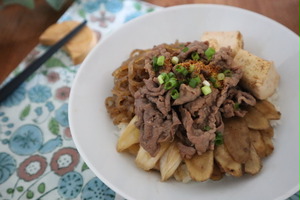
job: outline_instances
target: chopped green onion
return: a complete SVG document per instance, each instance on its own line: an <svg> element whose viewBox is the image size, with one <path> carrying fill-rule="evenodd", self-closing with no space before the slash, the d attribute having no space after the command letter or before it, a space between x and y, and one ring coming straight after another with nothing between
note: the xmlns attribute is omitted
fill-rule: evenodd
<svg viewBox="0 0 300 200"><path fill-rule="evenodd" d="M178 82L176 78L173 77L169 79L165 84L164 88L167 90L168 90L177 86Z"/></svg>
<svg viewBox="0 0 300 200"><path fill-rule="evenodd" d="M204 126L203 130L206 131L212 130L211 129L211 127L207 125L205 126Z"/></svg>
<svg viewBox="0 0 300 200"><path fill-rule="evenodd" d="M152 59L152 64L153 66L157 64L157 59L158 59L155 55Z"/></svg>
<svg viewBox="0 0 300 200"><path fill-rule="evenodd" d="M171 96L173 99L177 99L181 96L180 95L177 89L173 89L171 92Z"/></svg>
<svg viewBox="0 0 300 200"><path fill-rule="evenodd" d="M175 67L175 71L184 75L185 77L188 73L188 70L184 67L180 65L178 65Z"/></svg>
<svg viewBox="0 0 300 200"><path fill-rule="evenodd" d="M217 79L220 80L224 80L225 76L225 74L224 73L220 73L217 75Z"/></svg>
<svg viewBox="0 0 300 200"><path fill-rule="evenodd" d="M189 72L193 72L195 68L195 64L194 66L193 64L189 66Z"/></svg>
<svg viewBox="0 0 300 200"><path fill-rule="evenodd" d="M175 76L175 74L173 72L169 72L168 74L168 78L176 77Z"/></svg>
<svg viewBox="0 0 300 200"><path fill-rule="evenodd" d="M210 87L211 86L204 86L200 88L202 89L201 90L204 95L207 95L211 93L212 91Z"/></svg>
<svg viewBox="0 0 300 200"><path fill-rule="evenodd" d="M222 73L227 77L231 77L232 75L232 71L229 69L226 70Z"/></svg>
<svg viewBox="0 0 300 200"><path fill-rule="evenodd" d="M181 73L184 69L185 68L181 65L176 65L175 70L176 72Z"/></svg>
<svg viewBox="0 0 300 200"><path fill-rule="evenodd" d="M234 105L233 104L234 110L239 110L240 108L240 104L238 103L236 103Z"/></svg>
<svg viewBox="0 0 300 200"><path fill-rule="evenodd" d="M213 77L211 77L209 78L212 83L215 83L216 81L217 80Z"/></svg>
<svg viewBox="0 0 300 200"><path fill-rule="evenodd" d="M213 83L213 86L216 88L221 88L221 83L219 81L215 81L217 82Z"/></svg>
<svg viewBox="0 0 300 200"><path fill-rule="evenodd" d="M214 54L215 54L215 50L212 48L210 47L204 52L207 59L210 60L211 60Z"/></svg>
<svg viewBox="0 0 300 200"><path fill-rule="evenodd" d="M171 58L171 62L175 65L176 64L178 64L179 60L180 59L176 56L174 56Z"/></svg>
<svg viewBox="0 0 300 200"><path fill-rule="evenodd" d="M160 56L157 58L157 62L156 62L158 66L163 66L164 65L165 57L166 56Z"/></svg>
<svg viewBox="0 0 300 200"><path fill-rule="evenodd" d="M182 49L182 53L183 51L184 53L188 51L189 49L190 48L186 47Z"/></svg>
<svg viewBox="0 0 300 200"><path fill-rule="evenodd" d="M181 73L185 76L189 73L187 69L185 68L184 67L184 71Z"/></svg>
<svg viewBox="0 0 300 200"><path fill-rule="evenodd" d="M167 81L168 78L169 80L168 74L164 73L162 73L157 77L160 84L162 84L166 81Z"/></svg>
<svg viewBox="0 0 300 200"><path fill-rule="evenodd" d="M193 52L191 56L192 58L192 60L197 61L201 58L200 57L198 53L197 52Z"/></svg>
<svg viewBox="0 0 300 200"><path fill-rule="evenodd" d="M215 145L219 145L218 146L223 144L223 136L221 132L218 131L214 134L216 134L215 137Z"/></svg>
<svg viewBox="0 0 300 200"><path fill-rule="evenodd" d="M193 88L197 88L196 87L201 81L200 77L198 76L196 77L195 77L189 80L189 86Z"/></svg>
<svg viewBox="0 0 300 200"><path fill-rule="evenodd" d="M157 64L157 60L158 58L157 57L153 57L152 62L153 69L155 72L159 71L159 66Z"/></svg>

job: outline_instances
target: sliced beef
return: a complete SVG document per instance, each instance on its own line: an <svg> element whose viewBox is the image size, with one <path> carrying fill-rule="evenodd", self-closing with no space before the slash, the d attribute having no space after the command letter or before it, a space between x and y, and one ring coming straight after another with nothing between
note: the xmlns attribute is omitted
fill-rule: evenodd
<svg viewBox="0 0 300 200"><path fill-rule="evenodd" d="M193 123L194 125L194 121L192 117L190 112L186 109L181 107L180 110L181 115L182 119L182 122L185 128L187 133L187 137L191 142L194 145L195 149L199 155L200 155L208 150L213 150L213 145L210 145L214 143L215 135L214 130L209 130L207 131L199 129L194 128Z"/></svg>
<svg viewBox="0 0 300 200"><path fill-rule="evenodd" d="M223 47L218 51L216 52L212 59L211 64L216 65L214 66L219 66L226 69L231 68L231 67L233 63L232 51L230 47Z"/></svg>
<svg viewBox="0 0 300 200"><path fill-rule="evenodd" d="M217 132L223 133L224 129L224 124L222 118L221 112L219 110L218 113L216 115L216 132L219 131Z"/></svg>
<svg viewBox="0 0 300 200"><path fill-rule="evenodd" d="M153 69L153 57L164 56L166 60L171 58L172 57L172 53L167 50L164 43L160 45L154 46L153 49L146 54L145 64L145 68L147 72L148 72L150 77L155 77L156 73Z"/></svg>
<svg viewBox="0 0 300 200"><path fill-rule="evenodd" d="M223 117L228 118L235 117L233 116L243 117L246 113L246 111L245 110L237 109L235 107L235 102L233 100L227 99L223 104L222 108L220 110L222 113Z"/></svg>
<svg viewBox="0 0 300 200"><path fill-rule="evenodd" d="M164 122L163 116L158 110L154 108L152 104L146 104L148 105L144 107L145 111L144 113L143 111L143 121L144 123L138 128L141 128L140 144L150 155L155 156L157 153L159 149L160 144L158 142L161 133L159 133L160 129L161 129Z"/></svg>
<svg viewBox="0 0 300 200"><path fill-rule="evenodd" d="M163 116L158 110L154 108L152 104L148 104L148 105L149 106L145 107L146 111L143 115L143 121L144 123L139 128L141 129L140 144L151 156L155 156L158 152L160 147L160 143L165 142L169 142L173 141L174 137L175 134L179 124L181 124L181 123L177 116L176 112L173 111L172 114L169 114L166 119Z"/></svg>
<svg viewBox="0 0 300 200"><path fill-rule="evenodd" d="M145 87L140 88L142 89L141 93L147 95L154 96L158 96L163 95L166 91L163 86L163 85L158 84L157 78L150 78L148 79L144 79Z"/></svg>
<svg viewBox="0 0 300 200"><path fill-rule="evenodd" d="M223 103L221 108L220 109L221 113L222 112L223 117L228 118L236 116L240 117L244 117L244 116L247 112L247 111L242 109L243 106L254 106L256 103L256 99L250 94L241 90L239 90L235 88L230 88L226 99Z"/></svg>
<svg viewBox="0 0 300 200"><path fill-rule="evenodd" d="M177 130L179 124L181 124L176 112L173 110L171 110L171 102L170 91L166 92L162 87L157 85L152 79L147 79L149 80L144 80L146 85L139 89L135 94L135 114L138 116L138 120L135 125L140 129L140 144L151 156L155 156L159 150L161 141L162 142L172 141Z"/></svg>
<svg viewBox="0 0 300 200"><path fill-rule="evenodd" d="M157 109L165 116L167 116L170 111L171 111L171 102L170 104L171 98L170 91L166 93L167 94L163 96L159 96L155 97L150 95L146 95L146 98L151 102L155 104L156 104Z"/></svg>
<svg viewBox="0 0 300 200"><path fill-rule="evenodd" d="M184 60L189 57L192 52L196 52L201 56L199 57L204 57L204 53L205 51L208 47L208 42L205 42L195 41L191 43L186 46L187 51L181 51L178 56L179 60L183 61Z"/></svg>
<svg viewBox="0 0 300 200"><path fill-rule="evenodd" d="M181 84L179 89L180 97L174 101L173 105L181 105L190 102L194 101L201 93L201 91L199 87L193 88L185 84Z"/></svg>
<svg viewBox="0 0 300 200"><path fill-rule="evenodd" d="M253 106L256 104L256 99L250 94L241 90L237 90L236 88L232 88L229 92L229 98L230 98L232 94L235 98L237 102L237 103L241 104L243 103L248 105Z"/></svg>
<svg viewBox="0 0 300 200"><path fill-rule="evenodd" d="M208 95L204 96L200 96L193 101L185 104L184 107L185 108L191 113L193 117L207 115L208 112L210 112L210 109L209 109L215 102L218 96L219 92L219 90L215 89L213 89L212 93Z"/></svg>
<svg viewBox="0 0 300 200"><path fill-rule="evenodd" d="M184 143L178 142L177 145L178 148L181 156L184 159L191 159L196 152L196 150L193 146L189 146L182 144Z"/></svg>
<svg viewBox="0 0 300 200"><path fill-rule="evenodd" d="M222 48L215 54L210 62L204 59L198 62L202 62L201 65L207 65L216 67L217 73L223 70L229 69L232 73L222 81L222 87L217 89L211 86L212 92L207 95L201 94L200 86L193 88L185 84L180 84L179 91L180 97L174 101L171 97L171 91L164 90L164 85L159 84L157 77L158 73L153 70L152 61L153 57L162 55L166 57L166 60L170 59L172 55L178 55L180 62L191 62L190 55L193 52L197 52L203 59L205 50L208 48L208 43L196 41L191 43L186 43L186 51L173 52L164 45L155 46L147 55L145 61L145 69L149 74L149 78L144 80L144 85L137 90L134 95L135 99L135 113L138 118L136 125L140 130L140 144L151 156L155 156L158 152L160 147L160 143L174 141L177 143L180 153L183 158L189 159L196 153L200 155L209 150L213 150L216 132L224 132L224 126L222 117L244 116L246 111L242 109L236 109L236 104L243 106L252 106L256 103L255 99L252 95L241 90L238 86L239 81L242 76L242 71L239 66L234 65L232 56L232 52L230 48ZM204 74L200 71L201 75L205 77L210 77L212 72L206 72L209 74ZM181 77L177 75L177 79L181 81ZM164 71L168 69L165 65ZM168 70L172 70L173 66Z"/></svg>

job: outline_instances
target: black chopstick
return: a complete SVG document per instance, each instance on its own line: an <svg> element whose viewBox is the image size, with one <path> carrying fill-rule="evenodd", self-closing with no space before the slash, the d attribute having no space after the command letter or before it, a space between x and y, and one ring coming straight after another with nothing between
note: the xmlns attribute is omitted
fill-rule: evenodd
<svg viewBox="0 0 300 200"><path fill-rule="evenodd" d="M0 89L0 103L3 101L17 88L31 75L44 63L58 50L65 44L83 28L87 22L85 19L83 22L76 27L69 33L51 47L41 56L24 69L24 71L19 74L9 82Z"/></svg>

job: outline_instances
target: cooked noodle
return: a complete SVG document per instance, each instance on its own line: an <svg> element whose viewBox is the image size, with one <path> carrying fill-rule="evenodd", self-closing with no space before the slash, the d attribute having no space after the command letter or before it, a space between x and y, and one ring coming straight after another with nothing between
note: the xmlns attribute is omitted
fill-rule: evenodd
<svg viewBox="0 0 300 200"><path fill-rule="evenodd" d="M129 58L121 64L121 66L115 70L112 74L114 78L114 86L112 90L113 96L108 97L105 102L107 110L115 125L123 123L129 123L135 114L134 113L134 93L140 88L144 86L143 79L148 79L150 75L146 72L144 67L145 59L147 59L147 53L153 49L143 50L137 49L132 51ZM176 43L170 45L168 44L164 44L165 48L170 52L173 52L179 49L180 43L176 42Z"/></svg>
<svg viewBox="0 0 300 200"><path fill-rule="evenodd" d="M113 96L108 97L105 102L107 110L110 116L113 120L113 124L127 123L133 118L134 114L134 100L133 96L135 91L140 87L144 85L143 83L143 79L148 77L144 70L144 66L142 65L144 57L146 50L134 50L131 54L128 60L124 61L120 67L113 72L114 80L114 86L112 90Z"/></svg>

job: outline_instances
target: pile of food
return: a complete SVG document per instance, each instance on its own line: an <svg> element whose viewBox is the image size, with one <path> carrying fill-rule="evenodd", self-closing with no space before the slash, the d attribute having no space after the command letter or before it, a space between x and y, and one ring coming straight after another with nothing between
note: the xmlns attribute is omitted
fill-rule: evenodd
<svg viewBox="0 0 300 200"><path fill-rule="evenodd" d="M240 32L208 32L203 35L200 41L157 45L150 49L133 51L128 60L124 61L120 67L113 72L114 80L113 96L106 98L106 108L115 125L126 125L119 138L117 148L118 152L128 152L136 156L136 165L145 170L156 170L160 171L162 182L172 177L179 181L185 182L192 181L221 180L225 173L238 177L244 174L257 174L262 168L261 159L271 154L274 149L272 140L274 133L271 121L280 119L280 113L276 110L275 106L266 99L274 94L279 82L279 76L272 62L260 58L243 49L243 39Z"/></svg>

